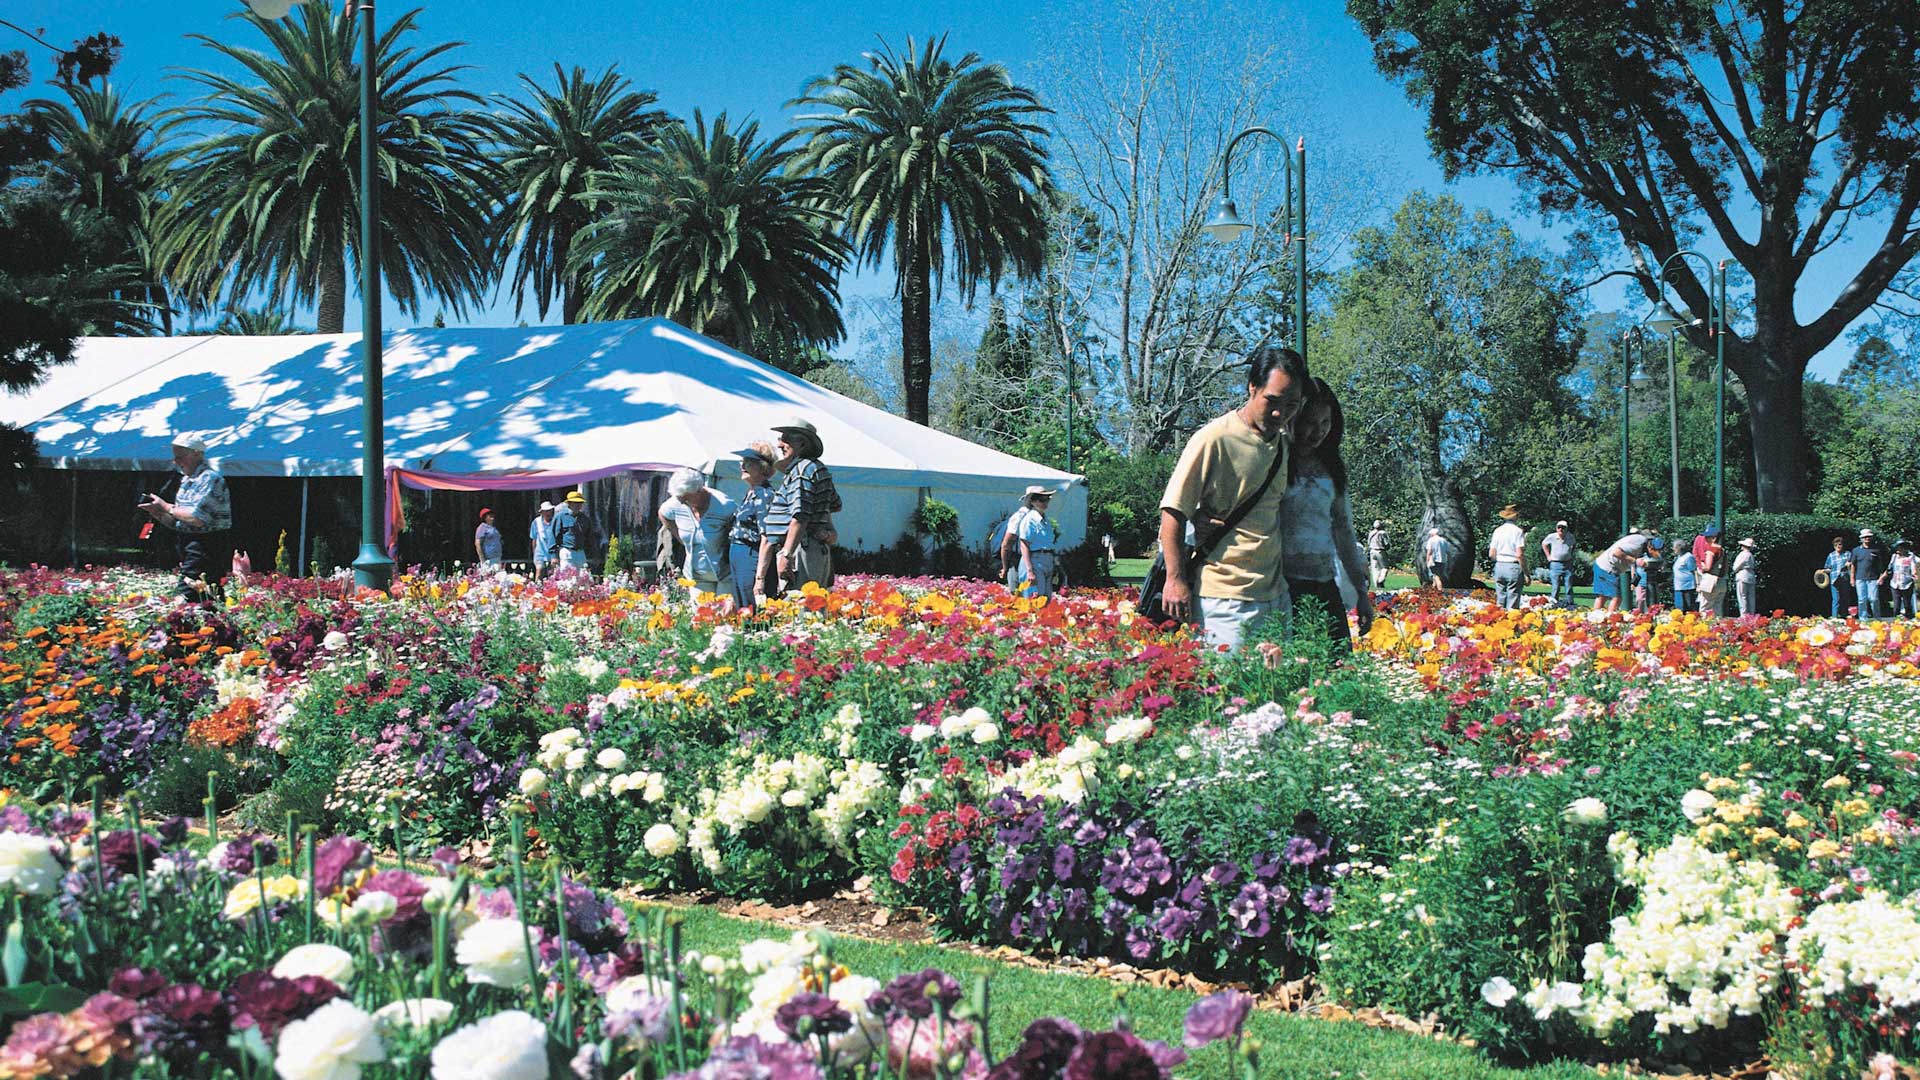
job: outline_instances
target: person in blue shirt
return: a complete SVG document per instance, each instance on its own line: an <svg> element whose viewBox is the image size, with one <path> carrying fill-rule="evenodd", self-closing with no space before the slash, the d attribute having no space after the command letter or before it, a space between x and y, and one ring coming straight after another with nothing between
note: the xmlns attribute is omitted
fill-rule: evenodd
<svg viewBox="0 0 1920 1080"><path fill-rule="evenodd" d="M1681 547L1679 556L1674 560L1673 569L1674 607L1676 611L1694 611L1697 598L1697 560L1690 547Z"/></svg>
<svg viewBox="0 0 1920 1080"><path fill-rule="evenodd" d="M1020 566L1021 595L1031 597L1044 597L1052 594L1054 569L1056 565L1058 540L1057 530L1045 517L1053 494L1051 489L1038 485L1027 488L1027 502L1031 512L1020 518L1015 533L1021 557Z"/></svg>
<svg viewBox="0 0 1920 1080"><path fill-rule="evenodd" d="M1854 592L1849 578L1851 559L1846 549L1846 537L1835 535L1832 545L1833 549L1827 556L1823 568L1828 575L1828 586L1831 600L1830 615L1837 618L1845 615L1854 597Z"/></svg>
<svg viewBox="0 0 1920 1080"><path fill-rule="evenodd" d="M543 501L530 524L529 539L536 581L550 575L556 569L559 557L559 534L555 519L556 507L549 501Z"/></svg>

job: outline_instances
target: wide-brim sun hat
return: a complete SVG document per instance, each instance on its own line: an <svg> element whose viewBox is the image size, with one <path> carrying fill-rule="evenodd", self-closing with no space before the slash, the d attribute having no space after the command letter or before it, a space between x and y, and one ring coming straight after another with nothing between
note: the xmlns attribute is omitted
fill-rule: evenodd
<svg viewBox="0 0 1920 1080"><path fill-rule="evenodd" d="M198 452L205 453L207 446L203 437L197 434L188 432L182 432L174 436L171 442L172 447Z"/></svg>
<svg viewBox="0 0 1920 1080"><path fill-rule="evenodd" d="M1738 546L1752 549L1757 547L1757 543L1755 539L1751 537L1741 539L1738 543Z"/></svg>
<svg viewBox="0 0 1920 1080"><path fill-rule="evenodd" d="M1508 504L1499 511L1498 516L1506 520L1512 520L1520 517L1520 512L1515 504Z"/></svg>
<svg viewBox="0 0 1920 1080"><path fill-rule="evenodd" d="M1025 489L1024 496L1028 498L1039 497L1051 498L1056 495L1056 490L1045 485L1031 485Z"/></svg>
<svg viewBox="0 0 1920 1080"><path fill-rule="evenodd" d="M549 501L542 501L539 506L539 512L545 512L557 510L556 505Z"/></svg>
<svg viewBox="0 0 1920 1080"><path fill-rule="evenodd" d="M814 424L803 418L794 418L786 422L772 426L771 430L787 439L791 446L792 437L798 435L811 442L815 450L815 456L824 452L824 444Z"/></svg>
<svg viewBox="0 0 1920 1080"><path fill-rule="evenodd" d="M583 493L580 490L576 489L567 494L565 501L569 503L579 503L584 504L586 500Z"/></svg>
<svg viewBox="0 0 1920 1080"><path fill-rule="evenodd" d="M1910 548L1914 545L1909 539L1904 537L1896 540L1894 547L1897 551L1902 548Z"/></svg>

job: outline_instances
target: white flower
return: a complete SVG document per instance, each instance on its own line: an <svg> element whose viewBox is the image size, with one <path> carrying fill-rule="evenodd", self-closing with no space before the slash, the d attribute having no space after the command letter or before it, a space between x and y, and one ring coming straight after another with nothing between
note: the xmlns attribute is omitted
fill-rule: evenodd
<svg viewBox="0 0 1920 1080"><path fill-rule="evenodd" d="M756 824L765 820L773 808L774 800L770 794L763 789L755 787L748 787L739 792L740 816L747 822Z"/></svg>
<svg viewBox="0 0 1920 1080"><path fill-rule="evenodd" d="M1688 820L1697 824L1711 813L1717 801L1713 795L1701 789L1691 789L1682 796L1681 807Z"/></svg>
<svg viewBox="0 0 1920 1080"><path fill-rule="evenodd" d="M1152 730L1152 721L1144 716L1130 716L1116 719L1108 725L1104 738L1106 745L1112 745L1137 741L1147 736Z"/></svg>
<svg viewBox="0 0 1920 1080"><path fill-rule="evenodd" d="M625 752L617 747L608 747L599 751L595 758L596 763L600 768L614 773L624 768L628 760Z"/></svg>
<svg viewBox="0 0 1920 1080"><path fill-rule="evenodd" d="M518 784L521 794L528 798L534 798L546 790L548 779L546 773L539 769L530 767L524 770L519 778Z"/></svg>
<svg viewBox="0 0 1920 1080"><path fill-rule="evenodd" d="M328 650L337 650L345 646L349 642L346 634L337 630L327 632L322 641L322 647Z"/></svg>
<svg viewBox="0 0 1920 1080"><path fill-rule="evenodd" d="M1490 1006L1496 1009L1503 1009L1516 996L1517 988L1503 976L1496 976L1483 984L1480 990L1481 997Z"/></svg>
<svg viewBox="0 0 1920 1080"><path fill-rule="evenodd" d="M293 979L310 975L320 976L342 987L347 986L355 971L355 962L351 954L335 946L323 943L310 943L294 947L272 966L271 973L282 978Z"/></svg>
<svg viewBox="0 0 1920 1080"><path fill-rule="evenodd" d="M456 947L455 959L465 968L468 982L513 988L526 985L532 980L527 949L529 930L516 918L487 918L479 921L462 933Z"/></svg>
<svg viewBox="0 0 1920 1080"><path fill-rule="evenodd" d="M657 858L668 858L678 853L682 845L681 837L671 825L663 822L654 825L648 829L643 838L643 843L647 852Z"/></svg>
<svg viewBox="0 0 1920 1080"><path fill-rule="evenodd" d="M1606 821L1608 810L1606 804L1597 798L1583 797L1573 801L1562 812L1562 819L1570 824L1585 825L1594 825Z"/></svg>
<svg viewBox="0 0 1920 1080"><path fill-rule="evenodd" d="M426 890L422 898L423 910L430 914L437 914L448 907L452 901L456 887L453 881L444 877L432 876L421 879Z"/></svg>
<svg viewBox="0 0 1920 1080"><path fill-rule="evenodd" d="M974 743L983 745L997 740L1000 735L997 725L988 721L973 728L971 736Z"/></svg>
<svg viewBox="0 0 1920 1080"><path fill-rule="evenodd" d="M375 1022L383 1027L424 1029L444 1023L451 1018L455 1010L450 1002L434 998L409 998L395 1001L379 1008L372 1014Z"/></svg>
<svg viewBox="0 0 1920 1080"><path fill-rule="evenodd" d="M349 918L364 925L373 925L389 919L397 912L398 906L397 898L390 894L382 891L367 891L358 896L351 905Z"/></svg>
<svg viewBox="0 0 1920 1080"><path fill-rule="evenodd" d="M274 1071L285 1080L358 1080L362 1072L361 1066L386 1061L385 1050L372 1017L348 1000L336 999L322 1006L307 1017L288 1024L279 1035Z"/></svg>
<svg viewBox="0 0 1920 1080"><path fill-rule="evenodd" d="M56 856L57 842L53 838L8 831L0 834L0 892L13 891L29 896L45 896L55 892L65 871Z"/></svg>
<svg viewBox="0 0 1920 1080"><path fill-rule="evenodd" d="M454 1030L437 1044L431 1054L433 1080L544 1080L548 1075L547 1045L548 1034L544 1024L524 1011L508 1010Z"/></svg>
<svg viewBox="0 0 1920 1080"><path fill-rule="evenodd" d="M563 759L565 769L570 772L578 771L584 768L588 759L587 749L580 747L576 747L566 752Z"/></svg>
<svg viewBox="0 0 1920 1080"><path fill-rule="evenodd" d="M917 723L910 728L909 737L913 743L924 743L938 734L938 729L932 725L921 723Z"/></svg>

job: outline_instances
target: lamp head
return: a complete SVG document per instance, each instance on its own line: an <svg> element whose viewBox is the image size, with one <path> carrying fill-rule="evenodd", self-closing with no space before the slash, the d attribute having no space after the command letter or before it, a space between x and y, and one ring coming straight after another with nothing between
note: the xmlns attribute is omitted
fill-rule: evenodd
<svg viewBox="0 0 1920 1080"><path fill-rule="evenodd" d="M1236 205L1231 197L1223 195L1215 203L1208 219L1201 228L1215 241L1231 241L1237 239L1252 227L1239 216Z"/></svg>
<svg viewBox="0 0 1920 1080"><path fill-rule="evenodd" d="M304 0L246 0L247 7L255 15L264 19L279 19L287 16L296 2L304 2Z"/></svg>
<svg viewBox="0 0 1920 1080"><path fill-rule="evenodd" d="M1655 333L1662 335L1667 334L1680 327L1688 325L1686 321L1680 319L1668 317L1650 319L1646 325Z"/></svg>

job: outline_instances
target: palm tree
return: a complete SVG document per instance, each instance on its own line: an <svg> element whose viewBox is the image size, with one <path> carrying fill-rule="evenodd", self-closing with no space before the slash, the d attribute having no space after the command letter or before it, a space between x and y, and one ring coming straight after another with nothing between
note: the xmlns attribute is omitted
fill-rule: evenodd
<svg viewBox="0 0 1920 1080"><path fill-rule="evenodd" d="M845 64L811 83L796 105L823 107L827 112L800 117L808 142L796 163L831 180L846 235L865 265L878 267L890 247L902 315L902 355L908 419L928 424L931 371L931 299L949 272L970 300L983 278L991 292L1008 269L1023 278L1038 274L1045 257L1045 193L1049 186L1043 128L1031 120L1046 111L1031 91L1013 84L1005 68L969 53L955 63L945 58L943 36L917 50L911 37L900 56L889 49L865 55L867 67Z"/></svg>
<svg viewBox="0 0 1920 1080"><path fill-rule="evenodd" d="M496 119L499 144L499 181L508 202L497 219L500 256L519 248L511 285L518 314L530 286L542 319L557 293L564 323L576 323L585 294L567 268L574 238L597 216L597 204L585 197L619 158L640 152L652 131L669 121L666 113L650 108L656 101L654 93L634 90L611 66L595 81L588 82L584 69L575 66L569 75L554 64L557 90L550 93L524 74L520 76L533 100L496 97L510 112Z"/></svg>
<svg viewBox="0 0 1920 1080"><path fill-rule="evenodd" d="M211 334L222 336L276 336L305 334L311 332L294 324L287 313L270 309L234 309L227 312L225 318L211 330Z"/></svg>
<svg viewBox="0 0 1920 1080"><path fill-rule="evenodd" d="M193 36L243 68L250 78L194 70L183 76L206 90L204 100L179 112L179 120L206 129L204 137L174 155L175 187L162 218L160 244L163 265L200 304L240 307L260 289L274 302L317 300L316 324L321 333L339 332L343 325L349 264L358 265L359 149L359 89L355 8L308 4L291 20L238 15L268 38L267 53ZM377 41L381 251L387 293L409 314L417 314L421 288L442 298L458 312L489 289L494 265L486 218L494 197L484 117L463 108L481 99L452 85L459 67L433 65L459 43L441 43L419 52L398 43L416 25L417 9L394 19Z"/></svg>
<svg viewBox="0 0 1920 1080"><path fill-rule="evenodd" d="M24 106L51 141L54 150L43 178L50 190L88 210L114 265L133 269L121 296L146 306L170 327L169 299L153 254L153 223L164 178L160 143L169 124L156 122L151 112L154 99L130 105L103 79L98 86L85 83L64 84L67 101L34 99Z"/></svg>
<svg viewBox="0 0 1920 1080"><path fill-rule="evenodd" d="M834 232L835 217L821 206L829 192L825 180L789 171L789 136L759 142L757 122L730 131L724 112L709 127L697 111L692 128L678 123L660 130L651 148L627 160L587 197L601 201L602 215L576 242L569 268L589 287L581 313L590 320L662 315L741 350L751 349L757 337L775 333L808 342L831 344L844 337L836 283L850 256L850 246Z"/></svg>

